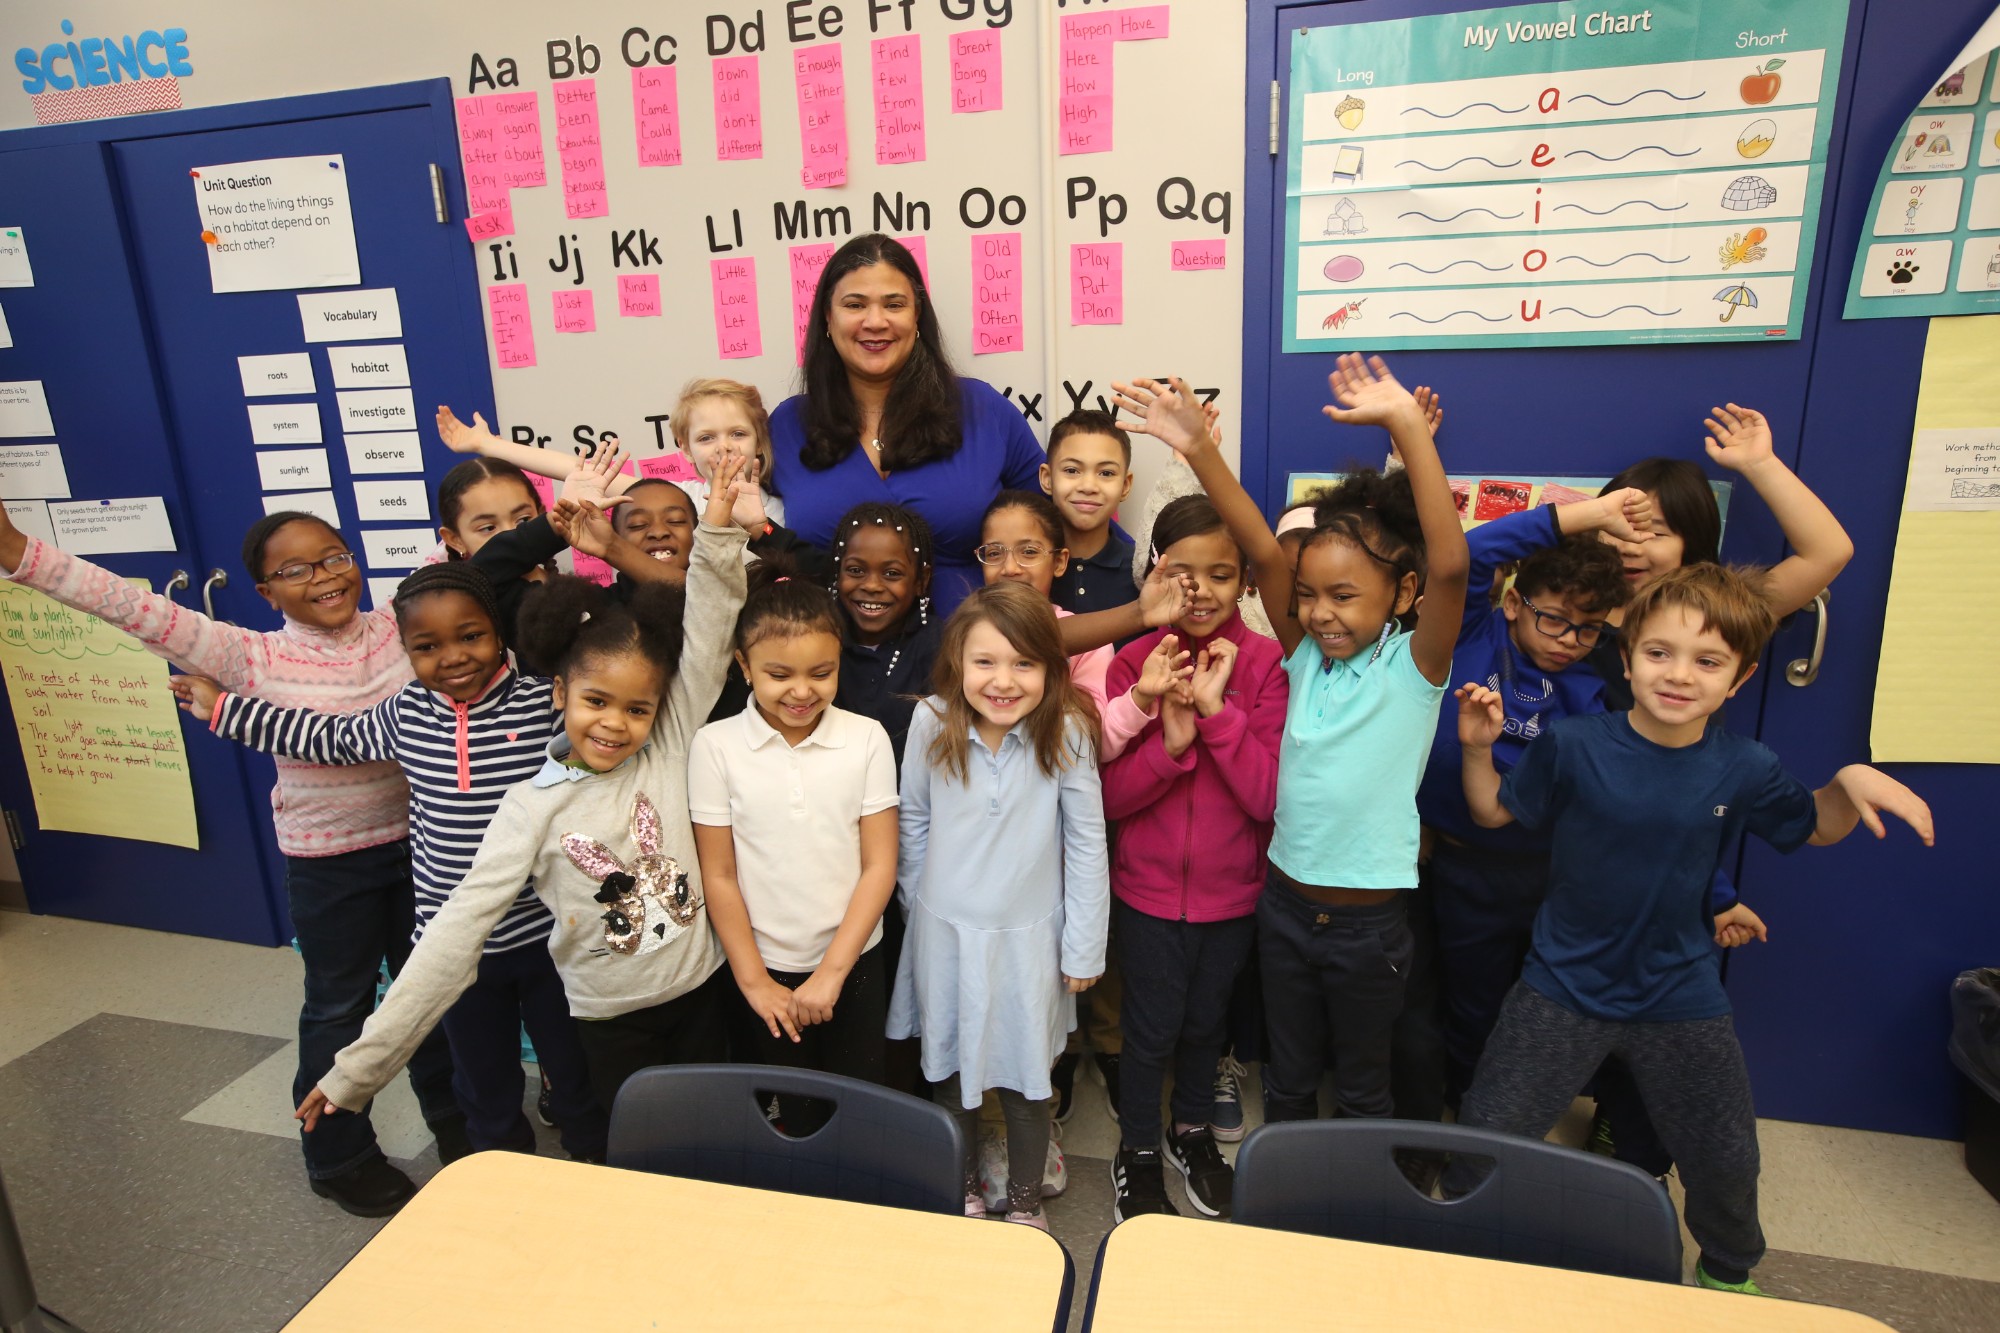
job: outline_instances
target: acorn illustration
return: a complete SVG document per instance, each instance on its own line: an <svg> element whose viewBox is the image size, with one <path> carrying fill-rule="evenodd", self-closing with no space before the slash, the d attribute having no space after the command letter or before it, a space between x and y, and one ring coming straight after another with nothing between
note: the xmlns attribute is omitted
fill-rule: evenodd
<svg viewBox="0 0 2000 1333"><path fill-rule="evenodd" d="M1336 107L1336 117L1343 128L1350 131L1357 129L1362 122L1365 110L1365 102L1349 94Z"/></svg>

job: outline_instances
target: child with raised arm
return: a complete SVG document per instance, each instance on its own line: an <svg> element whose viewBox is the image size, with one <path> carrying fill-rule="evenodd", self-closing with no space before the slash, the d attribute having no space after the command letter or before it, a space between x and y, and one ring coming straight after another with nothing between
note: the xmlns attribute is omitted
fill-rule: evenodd
<svg viewBox="0 0 2000 1333"><path fill-rule="evenodd" d="M1269 875L1256 912L1270 1051L1264 1070L1266 1120L1312 1119L1331 1050L1339 1115L1385 1117L1391 1115L1391 1034L1401 1009L1413 947L1403 899L1417 885L1418 819L1415 794L1448 673L1465 595L1469 557L1457 512L1424 412L1381 362L1345 354L1329 381L1336 405L1323 409L1335 422L1386 426L1406 466L1391 477L1359 472L1336 490L1328 518L1306 538L1295 569L1262 514L1215 449L1199 410L1180 381L1114 384L1119 406L1189 461L1249 561L1284 654L1290 689L1279 768Z"/></svg>
<svg viewBox="0 0 2000 1333"><path fill-rule="evenodd" d="M1619 638L1635 702L1631 711L1563 718L1528 747L1503 779L1492 759L1507 718L1499 692L1473 682L1458 689L1465 795L1474 820L1492 829L1516 822L1551 836L1551 880L1521 979L1509 994L1462 1106L1461 1122L1542 1138L1606 1056L1619 1055L1630 1069L1686 1189L1686 1223L1701 1251L1695 1276L1702 1286L1760 1294L1749 1274L1765 1252L1756 1203L1758 1152L1751 1090L1707 926L1708 887L1722 848L1747 831L1782 851L1838 842L1861 821L1882 838L1884 811L1904 820L1931 844L1931 812L1911 790L1871 767L1850 764L1816 792L1789 775L1766 747L1710 723L1750 677L1776 623L1756 573L1702 563L1664 574L1632 599ZM1448 1193L1465 1193L1478 1178L1457 1162L1445 1175Z"/></svg>

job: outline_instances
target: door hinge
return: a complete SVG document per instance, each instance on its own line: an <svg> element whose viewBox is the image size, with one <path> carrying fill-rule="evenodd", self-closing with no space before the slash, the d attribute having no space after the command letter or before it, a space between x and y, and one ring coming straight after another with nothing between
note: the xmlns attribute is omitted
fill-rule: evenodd
<svg viewBox="0 0 2000 1333"><path fill-rule="evenodd" d="M11 810L0 810L0 816L4 816L4 821L7 835L12 848L17 851L24 849L25 842L18 816Z"/></svg>
<svg viewBox="0 0 2000 1333"><path fill-rule="evenodd" d="M1272 80L1270 85L1269 104L1269 118L1268 155L1275 157L1279 150L1280 92L1280 86L1278 80Z"/></svg>
<svg viewBox="0 0 2000 1333"><path fill-rule="evenodd" d="M429 167L436 221L442 224L451 221L443 174L436 163L430 163Z"/></svg>

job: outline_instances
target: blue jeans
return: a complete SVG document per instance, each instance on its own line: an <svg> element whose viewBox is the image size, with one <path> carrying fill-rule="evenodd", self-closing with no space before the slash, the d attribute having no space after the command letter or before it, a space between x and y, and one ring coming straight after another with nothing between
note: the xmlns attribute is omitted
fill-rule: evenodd
<svg viewBox="0 0 2000 1333"><path fill-rule="evenodd" d="M385 958L393 976L410 956L414 901L407 842L399 841L326 857L287 857L286 890L299 950L304 962L304 998L299 1021L299 1064L293 1087L294 1105L306 1097L333 1065L335 1055L357 1037L374 1007L378 973ZM337 1176L380 1154L366 1107L323 1117L315 1131L300 1134L309 1176L321 1180ZM410 1059L408 1073L426 1121L433 1124L460 1113L452 1092L452 1066L443 1032L433 1030Z"/></svg>
<svg viewBox="0 0 2000 1333"><path fill-rule="evenodd" d="M534 1153L537 1138L524 1113L520 1034L524 1025L534 1045L541 1073L548 1077L551 1116L559 1127L562 1145L573 1157L602 1160L606 1148L607 1115L594 1098L576 1023L570 1014L565 989L544 940L481 957L476 980L445 1013L440 1025L449 1042L456 1101L466 1114L468 1138L475 1152L497 1149Z"/></svg>

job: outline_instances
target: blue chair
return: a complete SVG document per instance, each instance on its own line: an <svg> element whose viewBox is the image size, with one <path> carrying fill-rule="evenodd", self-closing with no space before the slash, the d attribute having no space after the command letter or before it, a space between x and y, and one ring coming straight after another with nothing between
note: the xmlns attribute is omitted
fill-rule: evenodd
<svg viewBox="0 0 2000 1333"><path fill-rule="evenodd" d="M1681 1282L1681 1238L1675 1211L1665 1189L1640 1169L1608 1158L1489 1130L1426 1122L1345 1119L1265 1125L1247 1136L1235 1161L1234 1221L1254 1226L1671 1283ZM1396 1150L1490 1159L1490 1169L1457 1159L1446 1182L1465 1177L1470 1187L1461 1197L1438 1200L1419 1193L1394 1160Z"/></svg>
<svg viewBox="0 0 2000 1333"><path fill-rule="evenodd" d="M833 1199L961 1215L963 1140L955 1119L942 1107L869 1083L818 1071L751 1065L680 1065L646 1068L626 1081L611 1112L607 1162L615 1167ZM834 1107L826 1124L805 1138L791 1138L765 1117L771 1094L820 1099Z"/></svg>

